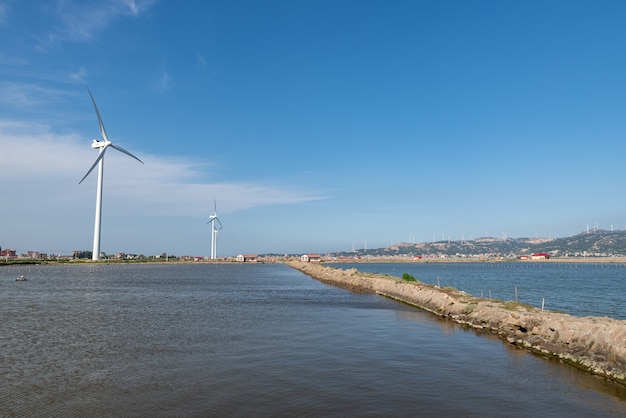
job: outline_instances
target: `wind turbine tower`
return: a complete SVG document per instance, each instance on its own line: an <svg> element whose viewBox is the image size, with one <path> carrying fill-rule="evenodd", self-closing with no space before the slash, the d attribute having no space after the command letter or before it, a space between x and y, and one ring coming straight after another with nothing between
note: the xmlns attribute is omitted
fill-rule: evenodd
<svg viewBox="0 0 626 418"><path fill-rule="evenodd" d="M209 222L207 222L211 224L211 259L217 259L217 242L218 232L223 229L222 225L217 215L216 202L214 198L214 212L209 217ZM216 222L219 224L219 228L217 227Z"/></svg>
<svg viewBox="0 0 626 418"><path fill-rule="evenodd" d="M96 261L100 259L100 244L101 222L102 199L103 179L103 173L104 155L108 147L111 147L135 159L143 164L141 160L126 150L112 143L108 138L100 115L93 96L88 88L87 89L95 110L98 120L101 134L103 141L93 140L91 147L99 150L98 156L93 164L79 183L80 184L84 181L87 176L92 172L96 165L98 165L98 175L96 203L93 249L92 256L92 260Z"/></svg>

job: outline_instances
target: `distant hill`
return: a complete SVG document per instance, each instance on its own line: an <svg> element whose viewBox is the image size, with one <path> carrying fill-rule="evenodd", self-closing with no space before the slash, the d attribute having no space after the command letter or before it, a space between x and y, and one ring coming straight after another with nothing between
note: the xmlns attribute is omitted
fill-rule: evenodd
<svg viewBox="0 0 626 418"><path fill-rule="evenodd" d="M473 240L451 241L442 241L419 243L409 243L403 242L384 248L332 253L326 255L338 257L389 257L396 256L417 257L456 257L460 258L493 257L515 258L521 255L528 255L540 252L562 257L566 256L571 257L596 256L597 257L626 256L626 231L609 231L598 229L593 230L568 237L560 238L498 238L486 237Z"/></svg>

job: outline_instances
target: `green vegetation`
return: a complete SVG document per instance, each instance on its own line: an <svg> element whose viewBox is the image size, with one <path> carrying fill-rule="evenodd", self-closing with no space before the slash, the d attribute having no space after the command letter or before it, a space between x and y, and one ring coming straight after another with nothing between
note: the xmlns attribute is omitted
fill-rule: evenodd
<svg viewBox="0 0 626 418"><path fill-rule="evenodd" d="M89 261L92 257L92 251L79 251L74 253L74 258L77 259L89 259Z"/></svg>
<svg viewBox="0 0 626 418"><path fill-rule="evenodd" d="M517 311L518 309L519 308L523 308L527 310L525 311L532 311L536 308L529 304L525 303L518 302L512 301L507 301L502 304L503 309L513 311Z"/></svg>
<svg viewBox="0 0 626 418"><path fill-rule="evenodd" d="M4 259L0 259L0 265L25 265L36 264L40 264L43 262L40 260L24 260Z"/></svg>
<svg viewBox="0 0 626 418"><path fill-rule="evenodd" d="M403 273L402 278L405 281L415 282L417 281L413 275L407 273Z"/></svg>
<svg viewBox="0 0 626 418"><path fill-rule="evenodd" d="M466 307L466 313L472 313L474 309L478 306L478 303L475 301L470 301Z"/></svg>

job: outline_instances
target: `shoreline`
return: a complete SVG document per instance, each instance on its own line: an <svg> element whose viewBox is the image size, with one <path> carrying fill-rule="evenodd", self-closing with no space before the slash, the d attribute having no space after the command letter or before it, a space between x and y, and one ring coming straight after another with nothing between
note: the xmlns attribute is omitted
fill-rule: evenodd
<svg viewBox="0 0 626 418"><path fill-rule="evenodd" d="M403 257L357 258L329 258L323 257L320 263L329 264L354 264L399 263L403 264L456 263L485 263L489 264L506 263L539 264L577 263L614 264L626 264L626 257L589 257L585 258L571 257L554 257L549 259L535 260L523 260L511 258L498 259L494 258L479 259L475 258L433 258L415 259ZM215 260L189 260L173 259L168 261L160 260L135 260L113 259L99 260L95 261L86 259L61 261L51 260L13 259L9 261L0 258L0 266L41 265L101 265L105 264L128 265L169 264L204 265L247 264L287 264L300 261L297 257L261 257L255 262L241 262L232 257L223 257Z"/></svg>
<svg viewBox="0 0 626 418"><path fill-rule="evenodd" d="M539 355L554 358L622 385L626 386L626 321L603 317L580 317L543 310L525 304L474 297L464 292L450 288L442 288L419 282L409 282L395 277L379 274L363 273L354 268L345 270L314 263L291 261L287 265L319 281L356 292L376 294L413 306L479 331L498 335L501 340Z"/></svg>
<svg viewBox="0 0 626 418"><path fill-rule="evenodd" d="M322 263L333 264L390 263L426 264L431 263L522 263L527 263L531 264L538 263L587 263L626 264L626 257L599 257L595 258L591 257L585 258L562 258L555 257L548 259L537 260L503 259L497 259L493 258L487 259L463 258L431 258L417 259L395 258L391 258L339 259L323 259Z"/></svg>

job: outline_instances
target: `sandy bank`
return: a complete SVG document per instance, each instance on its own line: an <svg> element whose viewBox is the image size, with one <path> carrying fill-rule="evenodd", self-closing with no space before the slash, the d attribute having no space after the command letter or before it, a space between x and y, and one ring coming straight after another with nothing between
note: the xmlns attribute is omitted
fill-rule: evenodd
<svg viewBox="0 0 626 418"><path fill-rule="evenodd" d="M545 356L553 356L595 374L603 376L626 386L626 322L606 317L579 317L546 311L523 304L474 297L458 290L443 288L417 282L408 282L394 277L359 272L355 269L342 270L315 263L305 263L294 261L287 264L322 282L356 291L379 294L420 308L440 316L485 332L495 333L508 342Z"/></svg>

